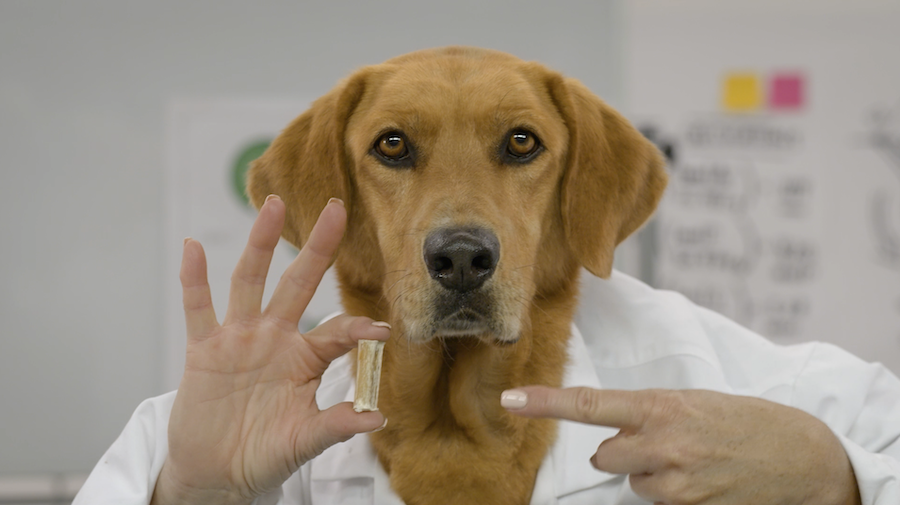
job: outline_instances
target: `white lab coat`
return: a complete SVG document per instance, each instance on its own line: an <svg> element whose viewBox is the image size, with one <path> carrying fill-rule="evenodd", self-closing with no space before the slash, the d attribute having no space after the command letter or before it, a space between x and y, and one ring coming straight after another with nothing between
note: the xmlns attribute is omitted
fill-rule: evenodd
<svg viewBox="0 0 900 505"><path fill-rule="evenodd" d="M616 271L608 281L589 279L583 287L583 303L573 328L569 348L570 362L563 385L623 389L665 388L676 389L698 388L758 397L802 409L825 422L836 433L852 462L864 505L900 505L900 380L880 365L866 363L833 346L819 342L781 348L717 314L697 306L675 293L655 290ZM167 424L175 392L142 402L120 436L101 459L75 500L74 505L148 504L167 451ZM294 474L281 489L257 500L257 504L302 505L339 504L401 505L364 434L345 442L332 447ZM560 422L558 438L539 470L531 503L535 505L646 504L630 490L627 478L595 471L587 462L601 441L617 433L615 429ZM334 362L324 376L317 397L322 408L354 397L349 361L344 357Z"/></svg>

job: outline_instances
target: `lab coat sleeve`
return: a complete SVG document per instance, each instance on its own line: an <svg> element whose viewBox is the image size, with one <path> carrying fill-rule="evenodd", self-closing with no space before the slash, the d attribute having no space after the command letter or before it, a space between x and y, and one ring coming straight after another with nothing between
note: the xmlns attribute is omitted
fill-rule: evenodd
<svg viewBox="0 0 900 505"><path fill-rule="evenodd" d="M863 505L900 505L900 380L883 366L876 363L867 363L834 346L827 344L816 344L804 369L795 382L793 404L825 421L839 438L851 462L858 484Z"/></svg>
<svg viewBox="0 0 900 505"><path fill-rule="evenodd" d="M99 461L71 505L149 505L160 473L168 453L168 423L176 391L146 400L140 404L120 435ZM296 502L285 502L283 491L281 487L256 499L253 505L292 505ZM294 476L298 489L308 487L302 477L308 475L308 468L306 473L300 472ZM302 495L297 492L298 505L307 503Z"/></svg>
<svg viewBox="0 0 900 505"><path fill-rule="evenodd" d="M99 461L74 500L73 505L146 505L150 503L155 485L168 451L167 431L169 417L175 397L175 391L165 395L146 400L140 404L120 435Z"/></svg>
<svg viewBox="0 0 900 505"><path fill-rule="evenodd" d="M698 307L699 316L724 365L723 370L736 393L760 397L792 406L809 413L827 424L841 442L851 462L857 481L863 505L900 505L900 380L881 364L866 362L831 344L817 342L790 346L779 346L713 312Z"/></svg>

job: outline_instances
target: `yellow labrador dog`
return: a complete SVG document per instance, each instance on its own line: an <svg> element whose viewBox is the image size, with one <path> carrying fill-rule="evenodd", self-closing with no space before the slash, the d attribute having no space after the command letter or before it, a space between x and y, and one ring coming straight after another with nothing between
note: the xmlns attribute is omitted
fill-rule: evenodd
<svg viewBox="0 0 900 505"><path fill-rule="evenodd" d="M579 83L535 63L525 62L502 52L460 47L414 52L355 72L289 125L251 169L247 188L254 204L259 207L270 192L280 195L288 208L284 237L301 248L321 210L331 196L344 199L348 210L348 229L335 261L345 312L390 322L394 330L385 350L380 409L390 421L386 429L370 437L396 493L409 504L528 504L536 473L555 436L554 422L510 416L499 404L501 391L529 384L561 385L581 266L601 278L611 274L614 247L645 222L655 208L667 181L660 154L629 122Z"/></svg>

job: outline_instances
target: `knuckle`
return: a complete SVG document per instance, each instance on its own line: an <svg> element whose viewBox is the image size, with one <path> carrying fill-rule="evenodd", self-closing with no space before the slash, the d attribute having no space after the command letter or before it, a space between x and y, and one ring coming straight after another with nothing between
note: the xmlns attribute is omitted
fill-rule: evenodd
<svg viewBox="0 0 900 505"><path fill-rule="evenodd" d="M254 286L264 285L267 277L265 274L255 274L248 272L244 272L234 271L231 278L233 284L242 284Z"/></svg>
<svg viewBox="0 0 900 505"><path fill-rule="evenodd" d="M674 469L683 469L689 467L699 459L703 458L702 447L695 444L696 440L692 433L694 427L690 420L690 406L684 393L680 391L655 391L651 399L652 404L648 410L648 425L652 426L657 435L666 438L659 439L655 453L657 459L656 464L663 468Z"/></svg>
<svg viewBox="0 0 900 505"><path fill-rule="evenodd" d="M211 301L204 299L195 299L193 300L185 300L183 304L185 311L190 312L199 312L207 310L213 307Z"/></svg>
<svg viewBox="0 0 900 505"><path fill-rule="evenodd" d="M329 333L343 337L357 334L363 327L363 318L344 314L342 314L335 317L333 326L326 327Z"/></svg>
<svg viewBox="0 0 900 505"><path fill-rule="evenodd" d="M671 469L682 469L688 467L694 459L692 449L678 439L670 439L660 443L658 449L659 461L656 463L661 467Z"/></svg>
<svg viewBox="0 0 900 505"><path fill-rule="evenodd" d="M203 286L196 286L192 287L185 287L183 291L183 305L185 310L192 311L205 310L212 307L212 301L209 295L209 290Z"/></svg>
<svg viewBox="0 0 900 505"><path fill-rule="evenodd" d="M347 316L350 327L354 333L365 330L372 326L373 319L365 316Z"/></svg>
<svg viewBox="0 0 900 505"><path fill-rule="evenodd" d="M348 341L361 338L365 335L366 325L366 318L352 316L348 316L339 326L334 332L339 337Z"/></svg>
<svg viewBox="0 0 900 505"><path fill-rule="evenodd" d="M282 275L282 279L294 285L296 290L303 296L311 296L317 290L318 283L299 275L290 275L286 273Z"/></svg>
<svg viewBox="0 0 900 505"><path fill-rule="evenodd" d="M574 407L576 415L583 420L588 420L596 416L600 411L601 406L598 396L589 388L585 388L581 387L576 389L574 400L575 402Z"/></svg>
<svg viewBox="0 0 900 505"><path fill-rule="evenodd" d="M670 422L678 420L684 417L687 410L687 401L685 397L684 392L675 390L653 390L649 400L651 404L648 410L652 416L663 421Z"/></svg>

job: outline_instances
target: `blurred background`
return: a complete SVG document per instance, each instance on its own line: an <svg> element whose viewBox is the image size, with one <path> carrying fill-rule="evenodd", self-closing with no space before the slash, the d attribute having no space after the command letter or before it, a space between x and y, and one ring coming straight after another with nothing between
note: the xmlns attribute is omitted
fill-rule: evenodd
<svg viewBox="0 0 900 505"><path fill-rule="evenodd" d="M900 2L884 0L680 1L580 1L332 2L262 1L42 2L5 0L0 3L0 347L0 503L67 503L141 401L177 387L184 343L177 275L182 238L191 235L206 245L215 302L222 312L229 274L254 216L241 197L240 174L287 122L354 69L417 49L455 44L493 48L538 61L577 79L630 117L670 158L671 187L655 220L618 250L617 267L658 287L677 290L783 344L825 339L900 372L900 61ZM302 324L309 325L336 308L333 281L328 281ZM295 252L281 245L275 271Z"/></svg>

